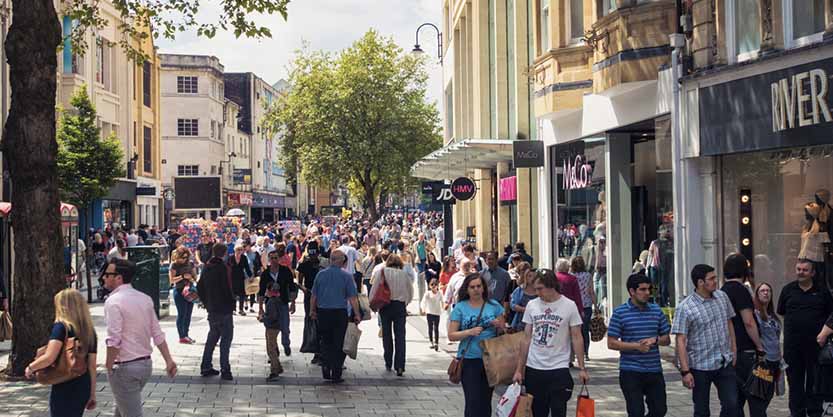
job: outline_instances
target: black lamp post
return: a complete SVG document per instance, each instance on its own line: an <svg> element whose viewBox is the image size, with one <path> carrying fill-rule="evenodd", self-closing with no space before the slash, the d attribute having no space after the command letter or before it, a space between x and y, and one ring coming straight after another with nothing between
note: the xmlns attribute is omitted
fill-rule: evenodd
<svg viewBox="0 0 833 417"><path fill-rule="evenodd" d="M421 48L419 41L419 33L422 28L426 26L432 27L437 33L437 44L438 42L437 51L437 55L441 64L442 62L442 34L438 27L431 23L424 23L418 27L416 31L416 41L412 53L415 55L420 55L425 53Z"/></svg>

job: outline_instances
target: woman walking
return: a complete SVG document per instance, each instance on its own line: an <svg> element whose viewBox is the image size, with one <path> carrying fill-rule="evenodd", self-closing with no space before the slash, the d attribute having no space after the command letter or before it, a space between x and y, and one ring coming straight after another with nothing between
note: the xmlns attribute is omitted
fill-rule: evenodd
<svg viewBox="0 0 833 417"><path fill-rule="evenodd" d="M246 286L245 280L253 275L249 265L248 260L244 253L244 248L242 244L235 244L233 255L228 259L227 264L231 270L231 280L233 293L239 300L238 314L242 316L246 316L245 307L247 296L245 288Z"/></svg>
<svg viewBox="0 0 833 417"><path fill-rule="evenodd" d="M759 331L761 342L763 346L765 354L765 365L772 373L776 386L780 385L783 390L783 381L780 366L782 356L780 343L782 326L781 322L775 313L773 298L773 291L770 283L762 282L757 287L754 294L755 316ZM773 397L771 396L765 399L766 403L763 408L765 411Z"/></svg>
<svg viewBox="0 0 833 417"><path fill-rule="evenodd" d="M439 275L439 286L440 292L445 293L446 288L449 283L451 278L457 271L456 263L453 256L447 256L443 259L442 268Z"/></svg>
<svg viewBox="0 0 833 417"><path fill-rule="evenodd" d="M172 258L172 263L169 269L169 279L170 283L174 288L174 301L177 311L176 325L179 337L179 342L185 344L194 344L196 340L189 338L189 331L193 308L193 303L185 298L182 292L192 284L196 282L195 270L193 262L191 260L191 252L186 246L180 246L174 252Z"/></svg>
<svg viewBox="0 0 833 417"><path fill-rule="evenodd" d="M430 283L434 279L438 280L438 286L441 270L442 270L442 266L437 259L433 252L428 251L427 260L425 266L425 277L426 283Z"/></svg>
<svg viewBox="0 0 833 417"><path fill-rule="evenodd" d="M527 262L522 262L515 268L518 276L517 282L519 286L512 292L510 303L510 308L514 314L511 323L510 328L514 331L522 331L524 327L522 320L526 307L529 302L537 297L537 293L534 287L534 281L536 274Z"/></svg>
<svg viewBox="0 0 833 417"><path fill-rule="evenodd" d="M45 353L27 366L25 370L26 377L31 378L38 371L48 367L56 361L63 350L63 346L68 337L74 337L80 347L86 351L87 372L77 378L58 384L52 385L49 401L50 415L54 417L79 417L83 415L85 409L92 410L96 407L96 365L97 339L88 306L83 295L75 289L64 289L54 296L55 319Z"/></svg>
<svg viewBox="0 0 833 417"><path fill-rule="evenodd" d="M435 278L428 283L429 289L421 299L421 309L426 313L429 341L431 345L431 349L438 351L439 335L439 326L440 318L443 308L443 293L439 291L438 284L438 280Z"/></svg>
<svg viewBox="0 0 833 417"><path fill-rule="evenodd" d="M457 295L457 301L449 319L448 330L448 338L452 341L460 341L457 357L462 359L462 381L465 403L464 417L483 417L492 415L491 404L493 388L489 386L482 358L483 353L479 342L498 336L498 330L504 328L503 306L496 301L489 299L488 289L479 273L469 273L465 278Z"/></svg>
<svg viewBox="0 0 833 417"><path fill-rule="evenodd" d="M397 376L403 376L405 369L405 334L406 306L413 297L413 287L410 275L403 271L403 263L398 254L390 254L387 259L385 267L378 270L374 277L374 281L369 298L372 300L384 280L387 284L391 294L391 302L385 306L379 311L381 320L385 365L387 371L396 370Z"/></svg>
<svg viewBox="0 0 833 417"><path fill-rule="evenodd" d="M592 281L592 277L590 273L586 271L586 265L582 256L574 256L571 262L570 273L575 276L579 286L582 301L583 311L580 311L583 320L582 329L582 333L584 344L585 361L589 361L590 329L590 322L592 315L593 307L596 303L596 297Z"/></svg>

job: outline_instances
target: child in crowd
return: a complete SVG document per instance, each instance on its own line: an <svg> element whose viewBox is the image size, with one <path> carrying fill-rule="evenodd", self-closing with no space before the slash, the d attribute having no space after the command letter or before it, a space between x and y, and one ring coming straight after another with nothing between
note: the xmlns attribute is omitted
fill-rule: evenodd
<svg viewBox="0 0 833 417"><path fill-rule="evenodd" d="M439 281L435 278L429 282L429 290L424 295L421 301L421 308L426 314L428 325L428 330L429 340L431 344L431 348L438 352L439 334L439 325L440 317L443 307L443 293L439 291Z"/></svg>
<svg viewBox="0 0 833 417"><path fill-rule="evenodd" d="M265 327L266 346L270 362L270 373L267 378L267 382L274 381L284 371L279 360L278 337L280 333L280 323L279 306L280 300L279 287L277 283L269 284L267 292L267 299L265 312L262 321Z"/></svg>

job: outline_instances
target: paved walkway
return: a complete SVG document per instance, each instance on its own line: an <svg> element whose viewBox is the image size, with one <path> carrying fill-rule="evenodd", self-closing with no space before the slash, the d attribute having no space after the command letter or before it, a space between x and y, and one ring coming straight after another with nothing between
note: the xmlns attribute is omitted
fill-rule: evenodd
<svg viewBox="0 0 833 417"><path fill-rule="evenodd" d="M314 416L463 416L462 388L447 382L445 371L456 345L441 344L441 353L428 349L427 328L424 317L412 316L408 318L406 374L402 379L385 371L375 318L359 326L363 330L357 362L348 358L343 385L326 384L320 377L320 367L308 364L313 355L296 352L302 339L303 311L299 302L299 313L293 314L291 336L293 352L289 358L282 356L281 361L286 371L278 382L267 383L264 378L268 372L263 326L253 316L235 317L235 339L231 353L232 368L235 378L233 382L220 381L217 377L205 379L198 376L199 364L208 327L204 310L195 310L191 334L199 343L192 345L177 344L174 317L164 318L162 325L179 367L179 374L174 380L164 376L163 359L154 351L154 375L144 391L146 417L219 416L272 416L291 417ZM625 407L618 384L617 354L606 350L603 343L593 343L591 349L589 392L596 401L596 415L600 417L626 416ZM48 389L25 382L0 382L0 417L48 415ZM668 388L669 417L691 416L692 412L690 392L681 386L678 375L670 363L665 363ZM113 416L113 400L105 377L100 372L97 387L98 408L86 416ZM787 416L786 396L774 400L770 408L770 416ZM95 304L92 309L100 336L104 334L102 304ZM9 347L7 343L0 343L0 363L5 364ZM716 395L713 390L713 415L719 415ZM575 395L567 415L574 416ZM417 311L416 306L411 304L410 311ZM441 341L446 335L441 330Z"/></svg>

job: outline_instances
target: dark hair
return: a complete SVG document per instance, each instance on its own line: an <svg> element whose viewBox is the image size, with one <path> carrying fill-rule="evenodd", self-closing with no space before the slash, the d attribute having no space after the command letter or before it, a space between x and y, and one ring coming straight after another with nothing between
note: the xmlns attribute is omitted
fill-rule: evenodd
<svg viewBox="0 0 833 417"><path fill-rule="evenodd" d="M571 266L570 269L575 273L586 272L586 265L584 260L582 256L574 256L571 262Z"/></svg>
<svg viewBox="0 0 833 417"><path fill-rule="evenodd" d="M739 253L732 253L725 259L723 267L723 273L726 279L732 279L745 278L751 276L748 259L743 254Z"/></svg>
<svg viewBox="0 0 833 417"><path fill-rule="evenodd" d="M534 281L539 281L545 287L554 289L560 293L561 292L560 283L554 271L547 269L539 269L537 272L537 276Z"/></svg>
<svg viewBox="0 0 833 417"><path fill-rule="evenodd" d="M691 279L693 284L696 290L697 282L701 280L705 280L707 275L715 270L713 267L705 264L698 264L693 267L691 273Z"/></svg>
<svg viewBox="0 0 833 417"><path fill-rule="evenodd" d="M453 256L450 256L450 255L443 258L442 263L441 272L448 272L451 268L449 267L453 267L456 266L456 261Z"/></svg>
<svg viewBox="0 0 833 417"><path fill-rule="evenodd" d="M346 235L341 237L340 241L342 244L343 245L347 245L350 241L350 237Z"/></svg>
<svg viewBox="0 0 833 417"><path fill-rule="evenodd" d="M398 250L402 251L403 249L404 251L405 245L404 241L400 240L399 242L398 240L397 246Z"/></svg>
<svg viewBox="0 0 833 417"><path fill-rule="evenodd" d="M483 258L486 259L493 256L496 260L499 258L497 252L493 251L489 251L484 254L482 254Z"/></svg>
<svg viewBox="0 0 833 417"><path fill-rule="evenodd" d="M810 265L811 269L815 275L816 269L815 264L810 260L805 258L801 258L795 263L798 264L803 264Z"/></svg>
<svg viewBox="0 0 833 417"><path fill-rule="evenodd" d="M475 252L475 247L471 244L467 244L462 247L462 251L465 252Z"/></svg>
<svg viewBox="0 0 833 417"><path fill-rule="evenodd" d="M468 289L470 282L476 279L481 280L482 289L483 289L482 297L484 300L484 302L488 302L489 298L488 291L488 286L485 281L481 276L480 273L474 272L465 276L465 278L458 292L457 299L458 303L465 301L469 299Z"/></svg>
<svg viewBox="0 0 833 417"><path fill-rule="evenodd" d="M270 255L273 253L277 253L278 257L283 257L286 253L286 245L282 242L275 245L275 249L271 252L270 251Z"/></svg>
<svg viewBox="0 0 833 417"><path fill-rule="evenodd" d="M754 304L762 319L766 321L771 317L775 319L779 323L781 323L779 318L775 313L773 300L774 294L773 287L768 283L764 282L759 284L758 284L755 290L753 300ZM770 290L770 299L766 306L762 304L759 298L759 291L765 284Z"/></svg>
<svg viewBox="0 0 833 417"><path fill-rule="evenodd" d="M211 252L213 257L220 257L220 258L226 255L228 251L228 247L226 244L222 243L215 243L211 248Z"/></svg>
<svg viewBox="0 0 833 417"><path fill-rule="evenodd" d="M626 287L628 291L632 290L636 291L640 285L645 284L652 284L651 280L642 272L638 272L630 275L627 280Z"/></svg>
<svg viewBox="0 0 833 417"><path fill-rule="evenodd" d="M381 262L386 262L387 258L389 257L391 253L389 250L385 249L386 250L382 250L379 256L381 257Z"/></svg>
<svg viewBox="0 0 833 417"><path fill-rule="evenodd" d="M113 258L108 264L114 265L116 270L115 272L122 276L123 280L125 284L131 283L135 275L136 269L136 263L125 259Z"/></svg>
<svg viewBox="0 0 833 417"><path fill-rule="evenodd" d="M504 249L504 253L508 254L512 252L513 251L513 247L510 243L509 245L504 246L503 251Z"/></svg>
<svg viewBox="0 0 833 417"><path fill-rule="evenodd" d="M524 242L520 242L520 241L515 243L515 250L519 251L523 251L525 250L525 246Z"/></svg>
<svg viewBox="0 0 833 417"><path fill-rule="evenodd" d="M430 261L430 257L433 257L435 263L437 260L436 256L433 251L429 251L427 255L428 260Z"/></svg>
<svg viewBox="0 0 833 417"><path fill-rule="evenodd" d="M429 287L436 284L437 286L439 282L436 278L433 278L428 282Z"/></svg>

